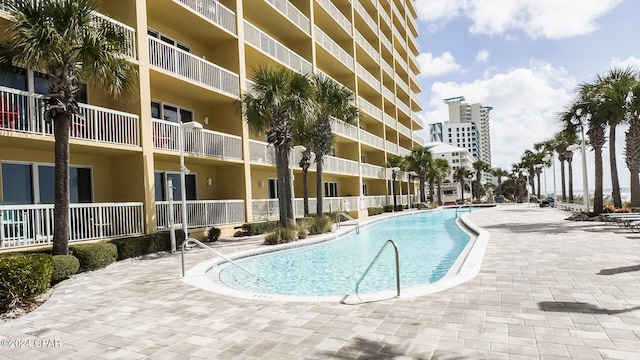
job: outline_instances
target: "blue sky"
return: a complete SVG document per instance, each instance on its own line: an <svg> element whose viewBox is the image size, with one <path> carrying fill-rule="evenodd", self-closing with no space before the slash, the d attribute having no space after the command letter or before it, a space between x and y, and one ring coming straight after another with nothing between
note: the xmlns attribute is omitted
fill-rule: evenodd
<svg viewBox="0 0 640 360"><path fill-rule="evenodd" d="M468 103L480 103L494 108L491 114L492 166L508 169L517 161L525 150L533 148L533 144L550 138L558 129L557 115L569 101L577 85L605 72L615 66L640 65L640 43L635 39L640 30L640 22L636 19L640 11L640 0L416 0L418 12L420 81L422 88L423 111L419 114L427 124L447 120L447 109L441 99L464 95ZM617 151L619 155L618 171L622 187L629 187L629 174L623 162L624 128L617 131L618 138ZM574 183L578 189L583 188L579 152L574 160ZM604 156L605 188L610 186L608 155ZM593 189L593 168L588 166L589 187ZM547 186L551 192L553 181L550 168ZM428 142L428 129L417 132ZM593 163L593 153L588 151L587 157L589 165ZM559 182L559 164L555 171Z"/></svg>

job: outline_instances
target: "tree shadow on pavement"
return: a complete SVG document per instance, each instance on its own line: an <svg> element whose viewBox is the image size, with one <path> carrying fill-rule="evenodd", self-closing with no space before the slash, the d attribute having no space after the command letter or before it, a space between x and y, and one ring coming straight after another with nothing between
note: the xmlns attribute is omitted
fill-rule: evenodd
<svg viewBox="0 0 640 360"><path fill-rule="evenodd" d="M564 302L548 301L538 302L540 310L547 312L558 312L575 313L598 314L614 315L639 310L640 306L624 309L614 310L602 308L592 304L580 302Z"/></svg>
<svg viewBox="0 0 640 360"><path fill-rule="evenodd" d="M596 275L613 275L621 273L640 271L640 264L638 265L621 267L608 269L603 269Z"/></svg>

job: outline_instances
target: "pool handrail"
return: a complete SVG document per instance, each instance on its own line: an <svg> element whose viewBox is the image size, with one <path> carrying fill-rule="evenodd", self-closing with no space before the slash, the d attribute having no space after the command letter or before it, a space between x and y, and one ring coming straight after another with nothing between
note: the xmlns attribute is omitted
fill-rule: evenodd
<svg viewBox="0 0 640 360"><path fill-rule="evenodd" d="M458 210L462 209L460 208L468 207L469 209L469 213L471 212L472 208L472 207L471 203L466 202L463 204L458 206L455 211L455 216L457 220L458 214Z"/></svg>
<svg viewBox="0 0 640 360"><path fill-rule="evenodd" d="M396 276L396 281L397 293L396 297L400 297L400 276L399 261L399 257L398 248L396 244L393 240L389 239L385 243L371 262L368 267L358 281L357 281L355 290L358 295L359 286L362 281L369 272L382 253L388 245L390 242L394 248L395 252Z"/></svg>
<svg viewBox="0 0 640 360"><path fill-rule="evenodd" d="M356 233L359 234L359 225L358 220L355 219L346 213L344 212L338 212L340 213L336 214L336 227L339 228L340 228L340 223L339 219L341 215L342 216L346 218L348 220L353 220L356 228Z"/></svg>
<svg viewBox="0 0 640 360"><path fill-rule="evenodd" d="M248 273L253 276L257 279L259 277L253 273L227 257L210 247L204 244L198 240L193 238L189 238L184 241L181 247L182 272L182 277L186 276L185 275L185 263L184 259L185 249L186 245L190 242L194 243L198 245L203 248L207 249L213 252L220 257Z"/></svg>

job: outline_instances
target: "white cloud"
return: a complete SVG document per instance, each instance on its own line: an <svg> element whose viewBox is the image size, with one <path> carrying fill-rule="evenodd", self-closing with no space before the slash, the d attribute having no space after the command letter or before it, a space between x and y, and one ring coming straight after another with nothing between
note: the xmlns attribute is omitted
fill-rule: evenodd
<svg viewBox="0 0 640 360"><path fill-rule="evenodd" d="M635 68L640 70L640 58L637 58L633 56L631 56L626 59L622 59L615 57L611 59L611 66L624 68L629 67L635 67Z"/></svg>
<svg viewBox="0 0 640 360"><path fill-rule="evenodd" d="M475 60L477 62L487 62L490 55L489 51L485 49L483 49L477 53Z"/></svg>
<svg viewBox="0 0 640 360"><path fill-rule="evenodd" d="M455 59L450 52L446 52L435 58L431 53L422 53L417 56L417 61L420 68L420 72L419 76L439 76L455 72L461 70L461 65L457 64Z"/></svg>
<svg viewBox="0 0 640 360"><path fill-rule="evenodd" d="M524 150L532 148L534 143L550 138L558 129L557 114L567 102L576 84L576 79L568 74L566 70L538 60L531 60L528 68L517 68L485 74L484 78L469 83L435 82L431 88L431 100L425 103L425 124L448 120L448 110L442 99L458 96L465 96L467 103L480 103L494 108L491 113L492 166L510 169L512 163L517 162ZM427 135L421 134L428 139L428 126L425 125Z"/></svg>
<svg viewBox="0 0 640 360"><path fill-rule="evenodd" d="M529 37L534 39L540 37L555 39L567 38L590 33L598 28L596 20L624 0L601 0L595 1L573 0L464 0L416 0L419 19L437 27L457 17L468 17L472 22L469 31L474 34L501 35L508 37L513 37L512 32L523 32Z"/></svg>

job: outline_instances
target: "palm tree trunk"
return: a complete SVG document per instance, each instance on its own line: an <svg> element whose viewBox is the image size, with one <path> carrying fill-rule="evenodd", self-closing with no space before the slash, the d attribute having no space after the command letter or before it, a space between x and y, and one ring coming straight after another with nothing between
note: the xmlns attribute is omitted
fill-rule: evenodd
<svg viewBox="0 0 640 360"><path fill-rule="evenodd" d="M631 201L631 207L640 208L640 182L639 175L640 169L630 169L631 176L630 179Z"/></svg>
<svg viewBox="0 0 640 360"><path fill-rule="evenodd" d="M435 182L433 178L430 178L429 181L429 193L430 193L429 197L429 201L432 202L434 201L434 190L435 186L434 185Z"/></svg>
<svg viewBox="0 0 640 360"><path fill-rule="evenodd" d="M392 177L392 188L393 206L394 206L393 211L395 211L397 206L396 191L396 186L397 188L396 182L396 178L395 173Z"/></svg>
<svg viewBox="0 0 640 360"><path fill-rule="evenodd" d="M437 184L438 186L438 205L441 206L442 206L442 200L441 183L439 180Z"/></svg>
<svg viewBox="0 0 640 360"><path fill-rule="evenodd" d="M308 187L308 169L304 168L302 172L303 176L303 200L304 212L304 216L307 217L309 216L309 208Z"/></svg>
<svg viewBox="0 0 640 360"><path fill-rule="evenodd" d="M67 255L69 250L68 245L70 237L70 198L69 175L69 140L70 116L60 112L53 120L55 140L55 180L55 191L54 195L55 199L54 216L54 234L52 250L53 255Z"/></svg>
<svg viewBox="0 0 640 360"><path fill-rule="evenodd" d="M603 209L603 172L602 151L601 147L594 148L595 162L595 185L593 207L593 212L597 214L602 213ZM584 188L584 196L589 196L589 190Z"/></svg>
<svg viewBox="0 0 640 360"><path fill-rule="evenodd" d="M562 202L566 202L567 197L566 196L566 190L565 181L566 183L565 173L564 160L562 160L560 161L561 181L561 186L562 198Z"/></svg>
<svg viewBox="0 0 640 360"><path fill-rule="evenodd" d="M420 190L420 199L422 203L426 203L425 185L426 181L425 177L423 176L419 176L419 180L420 182L419 186Z"/></svg>
<svg viewBox="0 0 640 360"><path fill-rule="evenodd" d="M638 208L640 207L640 182L639 178L640 162L640 119L634 117L629 123L628 129L625 135L626 144L625 145L625 161L630 173L631 206L631 207Z"/></svg>
<svg viewBox="0 0 640 360"><path fill-rule="evenodd" d="M617 208L622 208L622 204L620 190L619 179L617 170L616 151L615 153L616 141L616 124L610 125L609 142L609 157L611 176L613 205Z"/></svg>
<svg viewBox="0 0 640 360"><path fill-rule="evenodd" d="M323 155L319 152L316 156L316 165L317 169L316 174L316 192L317 192L316 196L317 200L316 209L316 217L322 217L323 213Z"/></svg>
<svg viewBox="0 0 640 360"><path fill-rule="evenodd" d="M568 188L569 194L569 202L573 202L574 200L573 181L573 176L572 159L568 159L567 161L568 167L568 178L569 190Z"/></svg>
<svg viewBox="0 0 640 360"><path fill-rule="evenodd" d="M540 175L541 175L538 171L537 173L537 189L538 187L537 195L540 200L541 198L541 182Z"/></svg>
<svg viewBox="0 0 640 360"><path fill-rule="evenodd" d="M279 215L280 227L287 227L290 212L289 212L291 204L290 193L290 187L286 184L290 184L288 156L288 149L285 149L281 146L275 146L274 150L277 167L277 183L278 195Z"/></svg>

